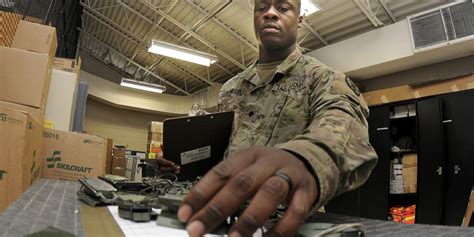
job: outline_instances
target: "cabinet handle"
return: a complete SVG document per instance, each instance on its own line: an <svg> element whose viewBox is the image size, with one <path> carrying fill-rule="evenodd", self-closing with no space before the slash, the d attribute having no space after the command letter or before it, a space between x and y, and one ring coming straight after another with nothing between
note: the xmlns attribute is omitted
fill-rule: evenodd
<svg viewBox="0 0 474 237"><path fill-rule="evenodd" d="M375 129L378 131L382 131L390 129L387 127L382 127Z"/></svg>
<svg viewBox="0 0 474 237"><path fill-rule="evenodd" d="M448 123L452 123L453 121L449 119L450 120L444 120L441 122L445 124Z"/></svg>
<svg viewBox="0 0 474 237"><path fill-rule="evenodd" d="M457 174L455 175L459 174L460 169L461 170L459 166L460 165L454 165L454 174Z"/></svg>
<svg viewBox="0 0 474 237"><path fill-rule="evenodd" d="M438 167L438 169L436 170L439 176L440 175L441 177L442 173L443 168L442 167Z"/></svg>

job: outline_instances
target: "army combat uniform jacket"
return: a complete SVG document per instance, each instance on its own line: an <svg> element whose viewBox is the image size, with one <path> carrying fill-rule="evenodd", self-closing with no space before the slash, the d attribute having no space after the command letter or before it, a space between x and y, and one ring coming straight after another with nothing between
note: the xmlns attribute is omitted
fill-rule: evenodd
<svg viewBox="0 0 474 237"><path fill-rule="evenodd" d="M322 206L337 194L357 188L366 181L377 161L377 156L373 148L369 143L367 122L368 110L366 103L354 83L343 74L334 70L311 57L303 55L299 49L295 49L277 68L275 75L268 81L260 80L253 65L224 84L219 94L218 106L220 111L235 111L234 126L226 156L232 155L241 150L254 146L270 146L289 151L308 161L316 178L319 188L319 196L313 210Z"/></svg>

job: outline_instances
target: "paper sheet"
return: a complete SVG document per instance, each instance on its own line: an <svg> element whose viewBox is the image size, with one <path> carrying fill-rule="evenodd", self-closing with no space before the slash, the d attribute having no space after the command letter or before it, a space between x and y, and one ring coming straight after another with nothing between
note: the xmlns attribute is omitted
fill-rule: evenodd
<svg viewBox="0 0 474 237"><path fill-rule="evenodd" d="M156 223L156 221L152 221L143 223L138 223L128 220L119 217L118 210L118 206L107 206L114 219L119 226L126 237L145 237L150 236L157 237L155 236L166 237L188 237L187 231L183 230L175 229L167 227L159 226ZM262 237L260 230L253 234L253 237ZM204 237L220 237L224 235L214 235L209 234ZM223 236L227 237L227 235Z"/></svg>
<svg viewBox="0 0 474 237"><path fill-rule="evenodd" d="M185 230L174 229L168 227L158 226L155 221L146 222L142 223L138 223L128 220L119 217L118 210L118 206L107 206L114 219L119 226L126 237L139 237L137 236L144 237L150 236L157 237L155 236L165 237L181 237L179 236L187 237L188 235ZM218 237L222 235L204 235L207 237Z"/></svg>

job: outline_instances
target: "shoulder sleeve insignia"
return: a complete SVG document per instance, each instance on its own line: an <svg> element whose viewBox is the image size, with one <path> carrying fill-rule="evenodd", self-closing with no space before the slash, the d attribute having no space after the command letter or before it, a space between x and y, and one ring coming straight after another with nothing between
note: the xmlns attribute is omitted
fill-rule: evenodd
<svg viewBox="0 0 474 237"><path fill-rule="evenodd" d="M360 96L361 93L360 92L356 84L348 77L345 78L347 84L349 88L351 88L354 93L358 96Z"/></svg>

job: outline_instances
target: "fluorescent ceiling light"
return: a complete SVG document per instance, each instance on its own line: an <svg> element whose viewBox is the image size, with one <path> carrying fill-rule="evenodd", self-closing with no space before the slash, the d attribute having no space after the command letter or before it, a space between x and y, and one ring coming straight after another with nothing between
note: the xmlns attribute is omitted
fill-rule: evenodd
<svg viewBox="0 0 474 237"><path fill-rule="evenodd" d="M209 67L213 63L217 62L218 59L217 56L198 51L184 47L156 40L152 40L151 45L148 50L149 52L186 61L198 64Z"/></svg>
<svg viewBox="0 0 474 237"><path fill-rule="evenodd" d="M301 0L301 8L300 15L302 15L307 16L320 10L322 9L312 0Z"/></svg>
<svg viewBox="0 0 474 237"><path fill-rule="evenodd" d="M152 92L159 93L163 93L166 89L166 87L164 86L150 83L142 82L136 80L124 78L123 77L120 85L126 87L142 90Z"/></svg>

